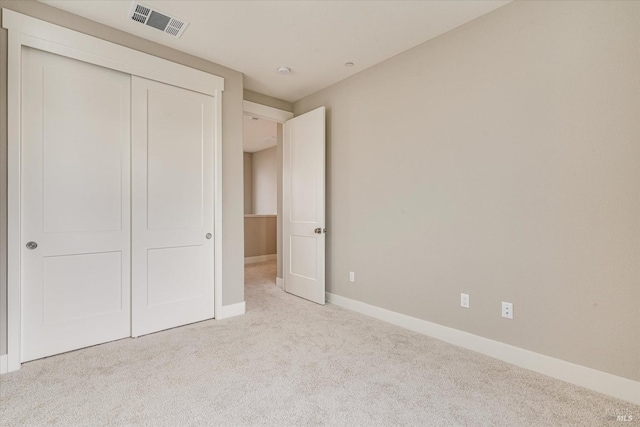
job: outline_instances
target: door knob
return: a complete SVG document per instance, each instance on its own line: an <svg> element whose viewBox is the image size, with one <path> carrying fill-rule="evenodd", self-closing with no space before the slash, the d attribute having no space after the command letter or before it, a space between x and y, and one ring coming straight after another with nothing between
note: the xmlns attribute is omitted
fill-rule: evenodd
<svg viewBox="0 0 640 427"><path fill-rule="evenodd" d="M320 228L316 228L314 231L315 234L320 234L322 233L322 229Z"/></svg>
<svg viewBox="0 0 640 427"><path fill-rule="evenodd" d="M207 238L205 239L210 239L212 238L212 234L211 233L207 233L205 237Z"/></svg>
<svg viewBox="0 0 640 427"><path fill-rule="evenodd" d="M30 250L35 250L38 246L37 242L31 241L26 244L26 248Z"/></svg>

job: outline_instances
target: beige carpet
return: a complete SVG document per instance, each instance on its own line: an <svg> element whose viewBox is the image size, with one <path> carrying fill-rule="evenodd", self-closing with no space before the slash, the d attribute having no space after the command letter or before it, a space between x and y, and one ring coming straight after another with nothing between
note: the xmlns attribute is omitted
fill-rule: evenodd
<svg viewBox="0 0 640 427"><path fill-rule="evenodd" d="M0 424L4 426L49 425L105 426L112 425L175 426L206 425L339 425L360 426L383 425L552 425L638 425L640 407L615 400L331 305L319 306L289 295L274 287L275 264L267 263L247 267L247 315L220 321L208 321L139 338L118 341L25 364L22 370L0 377ZM634 423L620 423L607 419L607 414L626 409L633 412Z"/></svg>

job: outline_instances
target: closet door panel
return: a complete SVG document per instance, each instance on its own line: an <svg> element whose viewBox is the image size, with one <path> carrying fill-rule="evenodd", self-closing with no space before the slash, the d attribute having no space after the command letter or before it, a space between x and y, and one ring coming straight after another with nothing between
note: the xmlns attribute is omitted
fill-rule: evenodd
<svg viewBox="0 0 640 427"><path fill-rule="evenodd" d="M199 229L203 227L204 144L202 128L204 112L202 102L191 97L182 97L155 91L148 91L148 128L147 151L148 206L147 219L149 229Z"/></svg>
<svg viewBox="0 0 640 427"><path fill-rule="evenodd" d="M132 123L133 147L132 158L133 224L132 255L133 269L132 332L137 336L214 317L213 284L213 183L214 101L212 97L153 81L134 77L132 83Z"/></svg>
<svg viewBox="0 0 640 427"><path fill-rule="evenodd" d="M130 76L125 74L30 48L24 48L22 79L22 187L22 255L22 362L130 336Z"/></svg>

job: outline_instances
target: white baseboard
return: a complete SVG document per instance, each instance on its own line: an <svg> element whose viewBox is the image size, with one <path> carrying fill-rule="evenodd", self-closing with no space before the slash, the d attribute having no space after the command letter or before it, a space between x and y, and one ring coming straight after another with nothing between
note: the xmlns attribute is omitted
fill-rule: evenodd
<svg viewBox="0 0 640 427"><path fill-rule="evenodd" d="M248 264L263 262L277 260L277 254L268 254L270 255L265 255L250 257L245 257L245 265Z"/></svg>
<svg viewBox="0 0 640 427"><path fill-rule="evenodd" d="M332 304L364 314L377 319L474 351L505 362L607 395L636 404L640 404L640 382L621 377L544 355L455 329L399 313L330 293L326 293L326 301Z"/></svg>
<svg viewBox="0 0 640 427"><path fill-rule="evenodd" d="M284 279L282 278L276 277L276 286L281 289L284 289Z"/></svg>
<svg viewBox="0 0 640 427"><path fill-rule="evenodd" d="M8 372L8 357L5 353L5 355L0 355L0 374L4 374Z"/></svg>
<svg viewBox="0 0 640 427"><path fill-rule="evenodd" d="M232 304L230 305L222 306L220 312L216 314L215 318L219 320L236 316L245 314L245 301L240 303Z"/></svg>

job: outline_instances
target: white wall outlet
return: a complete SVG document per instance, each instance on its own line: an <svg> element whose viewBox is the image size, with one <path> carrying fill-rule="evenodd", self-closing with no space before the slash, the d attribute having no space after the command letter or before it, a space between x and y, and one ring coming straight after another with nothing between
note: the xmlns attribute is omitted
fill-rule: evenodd
<svg viewBox="0 0 640 427"><path fill-rule="evenodd" d="M350 272L349 275L349 281L351 282L355 282L355 274L354 272Z"/></svg>
<svg viewBox="0 0 640 427"><path fill-rule="evenodd" d="M502 302L502 317L504 318L513 319L513 304L508 302Z"/></svg>
<svg viewBox="0 0 640 427"><path fill-rule="evenodd" d="M461 307L465 308L469 308L469 294L461 293L460 299L460 303Z"/></svg>

